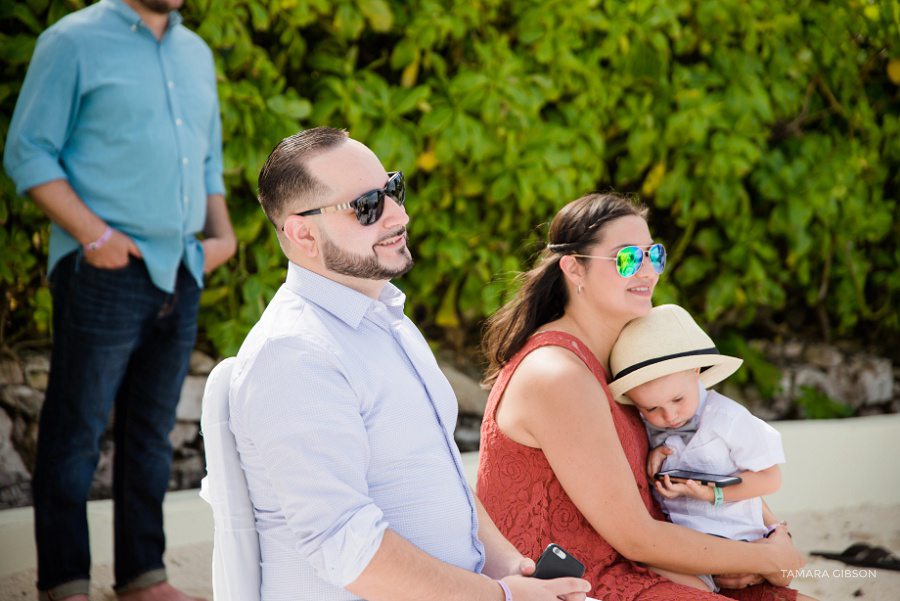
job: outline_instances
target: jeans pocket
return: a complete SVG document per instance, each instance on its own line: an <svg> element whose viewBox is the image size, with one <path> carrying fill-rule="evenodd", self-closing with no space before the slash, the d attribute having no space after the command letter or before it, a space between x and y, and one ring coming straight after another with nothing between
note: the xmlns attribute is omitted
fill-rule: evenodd
<svg viewBox="0 0 900 601"><path fill-rule="evenodd" d="M93 266L79 257L69 286L66 307L66 318L70 327L82 335L90 338L93 342L108 345L122 344L132 340L141 327L145 316L155 303L159 302L161 294L150 282L140 261L133 259L124 268L106 269Z"/></svg>

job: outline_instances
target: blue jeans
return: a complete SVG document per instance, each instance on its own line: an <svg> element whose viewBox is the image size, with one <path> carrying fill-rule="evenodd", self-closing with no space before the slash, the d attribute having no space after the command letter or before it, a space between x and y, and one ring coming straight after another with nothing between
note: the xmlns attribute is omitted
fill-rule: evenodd
<svg viewBox="0 0 900 601"><path fill-rule="evenodd" d="M88 592L90 557L86 503L99 456L100 442L113 408L115 449L113 473L115 586L120 592L166 580L162 557L165 547L161 504L170 479L172 448L167 436L175 423L175 412L195 339L200 290L194 278L182 265L173 295L153 286L143 261L133 257L125 268L109 270L92 267L76 252L59 261L49 279L53 298L53 349L47 394L40 416L36 465L32 484L38 557L38 587L49 598Z"/></svg>

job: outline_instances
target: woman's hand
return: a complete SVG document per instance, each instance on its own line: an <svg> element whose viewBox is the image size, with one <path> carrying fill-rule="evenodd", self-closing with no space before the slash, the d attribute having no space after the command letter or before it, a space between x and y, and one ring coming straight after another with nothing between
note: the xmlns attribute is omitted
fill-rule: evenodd
<svg viewBox="0 0 900 601"><path fill-rule="evenodd" d="M795 547L785 524L779 523L767 538L759 539L754 543L775 545L779 546L779 558L777 562L781 567L779 571L763 575L767 581L777 586L787 586L793 578L793 574L805 565L805 560Z"/></svg>

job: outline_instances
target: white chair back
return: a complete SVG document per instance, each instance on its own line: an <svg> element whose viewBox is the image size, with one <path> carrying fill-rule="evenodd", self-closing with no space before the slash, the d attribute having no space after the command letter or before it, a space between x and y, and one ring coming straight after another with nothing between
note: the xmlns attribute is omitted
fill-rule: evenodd
<svg viewBox="0 0 900 601"><path fill-rule="evenodd" d="M200 496L212 506L215 527L212 570L214 601L259 601L261 578L259 542L246 478L241 467L234 437L229 427L229 389L235 358L227 358L216 366L209 375L203 397L201 421L208 475L202 480Z"/></svg>

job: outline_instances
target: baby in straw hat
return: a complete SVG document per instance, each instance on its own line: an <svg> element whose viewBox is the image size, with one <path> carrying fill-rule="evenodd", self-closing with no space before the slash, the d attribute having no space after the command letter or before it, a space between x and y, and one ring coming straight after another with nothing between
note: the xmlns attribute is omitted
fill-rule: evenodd
<svg viewBox="0 0 900 601"><path fill-rule="evenodd" d="M736 402L708 388L723 380L738 369L743 360L719 354L710 338L683 308L674 304L654 307L649 314L627 323L611 351L610 367L613 376L608 389L619 403L635 405L643 419L647 430L651 451L648 457L648 476L654 481L657 495L672 522L699 531L732 539L752 541L767 536L770 530L764 522L762 496L776 492L780 486L779 464L785 462L780 433ZM693 480L677 483L667 477L661 482L653 477L660 467L665 470L677 469L711 474L740 476L742 483L722 488L705 486ZM654 570L675 581L704 588L695 577ZM709 575L699 577L711 591L718 590Z"/></svg>

